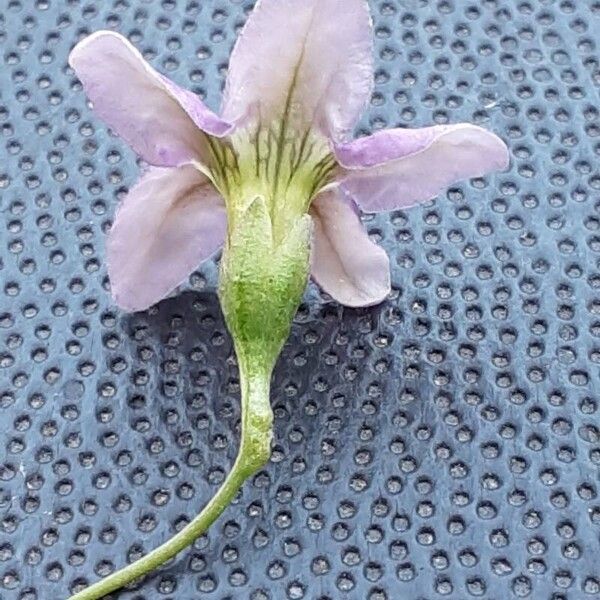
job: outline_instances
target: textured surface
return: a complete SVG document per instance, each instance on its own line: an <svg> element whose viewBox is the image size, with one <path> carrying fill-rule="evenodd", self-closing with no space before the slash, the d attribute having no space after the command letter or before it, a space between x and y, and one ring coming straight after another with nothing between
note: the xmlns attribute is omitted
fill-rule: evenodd
<svg viewBox="0 0 600 600"><path fill-rule="evenodd" d="M492 128L509 142L513 161L511 172L458 187L428 206L369 221L370 230L393 255L395 295L379 308L346 311L310 290L275 378L276 444L272 461L196 548L122 599L384 600L453 598L575 600L600 597L600 407L600 242L599 1L593 0L390 0L371 2L376 24L378 61L377 88L363 129L469 120ZM235 455L238 388L231 347L214 294L214 264L193 275L189 291L146 314L125 317L112 307L105 290L104 237L119 196L136 180L135 157L93 117L65 60L78 36L107 26L127 34L162 72L203 94L216 109L230 48L251 2L216 0L0 0L0 12L0 596L2 600L64 599L81 581L92 581L163 541L207 500Z"/></svg>

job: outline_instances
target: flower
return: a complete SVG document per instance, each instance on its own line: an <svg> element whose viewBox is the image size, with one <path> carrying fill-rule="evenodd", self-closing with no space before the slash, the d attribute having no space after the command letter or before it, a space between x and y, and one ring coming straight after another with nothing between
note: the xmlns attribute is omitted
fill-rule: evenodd
<svg viewBox="0 0 600 600"><path fill-rule="evenodd" d="M255 200L260 197L271 221L273 240L281 240L306 212L312 217L311 275L336 300L351 307L379 304L391 290L389 260L383 249L371 240L361 224L360 211L375 212L405 208L430 199L452 183L507 168L509 158L505 144L492 133L471 124L443 125L412 130L399 128L380 131L369 137L351 140L352 131L370 99L373 86L373 30L366 0L258 0L232 52L220 116L211 111L195 94L185 90L154 70L125 38L115 32L99 31L82 40L73 50L69 58L97 114L150 165L119 207L107 244L109 274L115 302L130 311L143 310L176 289L200 263L216 253Z"/></svg>
<svg viewBox="0 0 600 600"><path fill-rule="evenodd" d="M233 338L240 374L241 408L241 436L237 459L217 492L198 515L162 546L73 596L70 600L96 600L156 569L195 541L221 514L247 478L263 467L270 458L273 416L270 400L271 374L289 330L310 272L323 289L340 302L353 307L380 303L391 289L388 255L369 238L361 223L360 210L375 212L405 208L433 197L451 183L507 167L508 149L496 135L469 124L430 127L418 130L392 129L352 141L352 131L371 96L373 84L372 26L366 0L259 0L233 50L220 117L207 108L199 98L157 73L125 38L113 32L97 32L77 44L69 58L98 115L150 165L120 206L108 240L108 265L114 298L121 307L132 311L145 309L175 289L198 265L222 247L219 293L225 319Z"/></svg>

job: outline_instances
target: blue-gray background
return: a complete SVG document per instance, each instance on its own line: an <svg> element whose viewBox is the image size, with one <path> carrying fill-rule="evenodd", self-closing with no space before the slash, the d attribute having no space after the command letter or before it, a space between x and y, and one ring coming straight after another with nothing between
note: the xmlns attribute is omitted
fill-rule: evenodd
<svg viewBox="0 0 600 600"><path fill-rule="evenodd" d="M381 306L367 310L345 310L310 288L275 378L276 443L271 464L245 487L239 499L196 546L122 599L379 600L489 599L575 600L600 597L600 408L600 191L599 52L600 2L593 0L372 0L377 42L377 89L360 129L469 121L491 128L509 142L512 158L511 172L457 186L428 206L367 220L368 228L392 255L394 295ZM125 316L112 306L105 288L104 238L118 199L137 178L136 157L93 116L65 59L79 37L105 27L125 33L160 71L200 93L217 109L230 48L253 2L226 0L0 0L0 599L5 600L62 600L83 581L91 582L165 540L208 500L231 463L237 447L238 388L231 346L214 293L215 265L204 265L191 279L188 292L146 314Z"/></svg>

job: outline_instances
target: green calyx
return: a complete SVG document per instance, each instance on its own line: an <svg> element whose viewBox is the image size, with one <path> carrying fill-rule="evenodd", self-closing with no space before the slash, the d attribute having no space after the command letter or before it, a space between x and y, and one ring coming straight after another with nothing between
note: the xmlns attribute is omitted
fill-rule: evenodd
<svg viewBox="0 0 600 600"><path fill-rule="evenodd" d="M229 329L235 341L239 361L251 369L255 363L273 366L289 334L291 323L300 301L308 278L312 224L309 215L300 216L286 235L278 239L274 235L273 225L265 199L259 196L254 199L231 232L225 246L221 263L219 294Z"/></svg>
<svg viewBox="0 0 600 600"><path fill-rule="evenodd" d="M254 199L229 233L221 260L219 294L224 315L234 341L239 366L242 392L242 437L239 456L244 468L251 474L269 459L272 433L272 413L269 394L271 373L281 350L289 335L291 324L305 288L309 270L312 221L308 215L300 216L286 235L277 239L274 234L272 221L265 199L259 196Z"/></svg>

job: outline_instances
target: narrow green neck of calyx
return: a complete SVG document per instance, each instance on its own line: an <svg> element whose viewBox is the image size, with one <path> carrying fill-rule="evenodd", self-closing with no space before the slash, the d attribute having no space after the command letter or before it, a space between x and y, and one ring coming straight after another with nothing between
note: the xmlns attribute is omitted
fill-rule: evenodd
<svg viewBox="0 0 600 600"><path fill-rule="evenodd" d="M282 240L299 218L307 213L311 202L318 192L331 182L336 163L327 140L316 131L280 119L271 123L267 126L257 123L240 130L227 139L221 140L213 138L209 140L211 159L208 169L211 178L225 199L231 231L235 227L256 197L263 198L271 220L274 240Z"/></svg>
<svg viewBox="0 0 600 600"><path fill-rule="evenodd" d="M249 477L266 464L270 458L272 434L273 414L270 402L270 382L272 370L271 366L246 364L240 363L241 396L242 406L241 438L237 461L235 466L244 477Z"/></svg>

